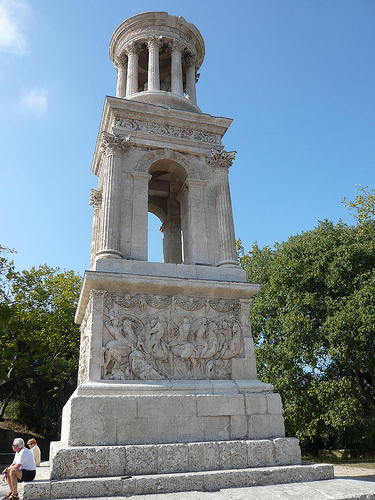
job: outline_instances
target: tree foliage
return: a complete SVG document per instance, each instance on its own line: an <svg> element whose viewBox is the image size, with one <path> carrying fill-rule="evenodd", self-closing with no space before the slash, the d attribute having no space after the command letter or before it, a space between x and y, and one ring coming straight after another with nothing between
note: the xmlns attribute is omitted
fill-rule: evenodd
<svg viewBox="0 0 375 500"><path fill-rule="evenodd" d="M286 428L289 435L297 435L305 447L340 446L373 447L375 422L375 240L373 231L363 231L360 225L356 227L323 221L313 230L292 237L284 243L261 249L255 244L249 253L240 257L241 263L246 270L249 281L261 283L261 292L254 298L251 310L251 318L260 379L272 383L283 398Z"/></svg>
<svg viewBox="0 0 375 500"><path fill-rule="evenodd" d="M3 252L1 263L0 336L0 356L2 360L0 368L0 399L2 406L0 417L2 418L7 405L11 402L16 409L16 417L35 431L55 439L59 433L61 409L76 386L79 345L79 328L74 323L74 315L81 284L81 277L72 271L63 271L43 265L38 268L33 268L29 271L15 272L13 262L9 262Z"/></svg>

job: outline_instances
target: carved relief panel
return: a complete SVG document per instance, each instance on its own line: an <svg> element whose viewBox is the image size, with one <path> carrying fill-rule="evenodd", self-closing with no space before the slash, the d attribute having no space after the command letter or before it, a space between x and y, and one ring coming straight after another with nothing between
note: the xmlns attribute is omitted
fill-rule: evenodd
<svg viewBox="0 0 375 500"><path fill-rule="evenodd" d="M241 323L240 300L234 300L197 298L166 295L129 294L121 295L110 292L101 292L103 296L103 307L102 344L100 349L101 375L102 380L150 380L173 379L231 379L231 360L236 357L243 357L244 348L243 327Z"/></svg>

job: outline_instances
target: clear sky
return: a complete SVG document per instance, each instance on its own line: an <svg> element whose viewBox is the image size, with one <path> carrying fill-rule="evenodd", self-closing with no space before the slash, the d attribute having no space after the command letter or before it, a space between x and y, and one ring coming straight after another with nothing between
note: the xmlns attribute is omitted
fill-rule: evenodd
<svg viewBox="0 0 375 500"><path fill-rule="evenodd" d="M256 239L261 247L287 240L289 236L314 228L322 219L352 221L341 202L344 196L354 200L357 184L375 186L375 0L136 0L0 0L0 243L18 251L15 261L18 269L46 264L82 272L88 268L92 218L89 196L91 188L96 188L97 180L90 170L105 95L115 95L116 73L108 56L109 42L113 32L122 21L138 13L157 10L183 17L199 29L206 43L206 54L197 88L198 104L204 113L235 119L223 141L226 151L237 150L236 160L229 171L236 233L248 251ZM150 260L160 260L161 240L156 234L154 222L150 232Z"/></svg>

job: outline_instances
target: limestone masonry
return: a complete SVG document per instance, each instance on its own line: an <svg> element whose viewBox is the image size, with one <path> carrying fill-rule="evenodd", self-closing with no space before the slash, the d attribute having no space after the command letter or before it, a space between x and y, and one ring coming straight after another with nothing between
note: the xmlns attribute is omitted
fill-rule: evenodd
<svg viewBox="0 0 375 500"><path fill-rule="evenodd" d="M78 388L64 407L61 440L51 446L51 482L25 485L25 499L95 496L82 478L103 478L96 496L103 495L103 488L112 495L174 491L262 483L261 467L273 468L272 481L291 481L332 477L333 468L300 466L301 456L297 438L285 438L281 399L272 386L258 381L249 314L251 297L259 291L259 285L247 283L245 271L238 266L228 173L237 153L223 149L222 138L233 120L203 114L197 104L196 84L205 53L204 41L196 27L183 19L163 12L152 12L137 15L123 22L115 31L110 42L109 54L117 72L116 98L106 96L92 166L99 183L90 196L93 213L90 270L85 273L76 319L81 326L81 339ZM163 264L147 261L148 211L160 218L163 239ZM125 474L135 475L123 488L120 476ZM195 475L198 471L207 471L198 482Z"/></svg>

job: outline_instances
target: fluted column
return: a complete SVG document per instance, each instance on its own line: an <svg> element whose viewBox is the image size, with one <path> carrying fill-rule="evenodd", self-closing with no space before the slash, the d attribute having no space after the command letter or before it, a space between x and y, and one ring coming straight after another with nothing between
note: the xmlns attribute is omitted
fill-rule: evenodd
<svg viewBox="0 0 375 500"><path fill-rule="evenodd" d="M129 149L129 138L125 139L115 135L103 132L102 136L101 151L105 155L102 174L102 200L101 223L100 239L99 250L96 254L98 258L111 257L122 257L120 249L120 229L119 225L120 215L121 185L121 170L124 153Z"/></svg>
<svg viewBox="0 0 375 500"><path fill-rule="evenodd" d="M171 91L176 94L183 95L183 85L182 62L182 51L185 46L176 40L175 40L168 45L171 51Z"/></svg>
<svg viewBox="0 0 375 500"><path fill-rule="evenodd" d="M148 183L152 177L150 174L142 172L132 172L133 180L133 206L131 222L131 259L138 260L143 260L147 261L148 255Z"/></svg>
<svg viewBox="0 0 375 500"><path fill-rule="evenodd" d="M197 104L196 89L196 83L197 79L196 74L197 61L195 57L189 55L186 59L186 93L191 101L195 104Z"/></svg>
<svg viewBox="0 0 375 500"><path fill-rule="evenodd" d="M148 91L160 90L160 82L159 59L159 52L160 44L162 37L160 36L154 35L147 40L148 47L149 51L148 68Z"/></svg>
<svg viewBox="0 0 375 500"><path fill-rule="evenodd" d="M135 42L130 42L126 47L126 49L128 56L127 76L126 91L126 97L132 96L134 94L138 92L138 65L139 49L139 45Z"/></svg>
<svg viewBox="0 0 375 500"><path fill-rule="evenodd" d="M216 208L218 227L218 241L219 261L216 266L238 266L233 218L231 199L228 175L228 171L234 160L236 152L216 151L212 150L212 156L207 158L207 163L213 168L216 190Z"/></svg>
<svg viewBox="0 0 375 500"><path fill-rule="evenodd" d="M95 262L96 254L98 250L99 246L100 230L100 218L99 214L102 200L101 192L95 189L91 189L90 200L90 206L93 206L94 211L93 215L92 236L91 244L90 263L90 269L95 269Z"/></svg>
<svg viewBox="0 0 375 500"><path fill-rule="evenodd" d="M117 80L116 93L116 97L123 98L126 96L126 92L127 70L127 63L128 59L125 53L120 56L121 57L116 58L115 65L117 72Z"/></svg>

